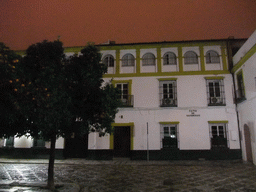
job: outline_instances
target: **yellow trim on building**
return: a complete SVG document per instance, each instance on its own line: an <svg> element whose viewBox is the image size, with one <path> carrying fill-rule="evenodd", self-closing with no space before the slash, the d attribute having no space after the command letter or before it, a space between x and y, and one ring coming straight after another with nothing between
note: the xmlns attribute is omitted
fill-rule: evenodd
<svg viewBox="0 0 256 192"><path fill-rule="evenodd" d="M176 121L173 121L169 122L158 122L163 125L172 124L179 124L181 122Z"/></svg>
<svg viewBox="0 0 256 192"><path fill-rule="evenodd" d="M177 80L177 78L159 78L158 81L173 81Z"/></svg>
<svg viewBox="0 0 256 192"><path fill-rule="evenodd" d="M158 47L157 50L157 71L160 72L162 71L162 67L161 62L162 64L161 52L161 48Z"/></svg>
<svg viewBox="0 0 256 192"><path fill-rule="evenodd" d="M178 46L178 54L179 68L179 72L181 72L182 74L183 70L183 60L182 51L182 47L180 46Z"/></svg>
<svg viewBox="0 0 256 192"><path fill-rule="evenodd" d="M132 95L132 80L112 80L111 82L114 86L115 88L116 86L116 84L127 83L128 85L128 94L131 95Z"/></svg>
<svg viewBox="0 0 256 192"><path fill-rule="evenodd" d="M130 150L133 150L134 148L134 122L129 122L131 123L113 123L111 124L113 128L116 127L130 127ZM110 149L114 149L114 138L113 131L110 136L110 145L109 147Z"/></svg>
<svg viewBox="0 0 256 192"><path fill-rule="evenodd" d="M243 73L243 69L241 69L235 74L236 76L236 84L237 82L237 76L240 75L242 76L243 83L244 91L243 89L244 93L244 97L246 98L246 93L245 86L245 82Z"/></svg>
<svg viewBox="0 0 256 192"><path fill-rule="evenodd" d="M199 46L200 55L199 58L200 56L201 70L202 72L205 71L205 61L204 50L204 46L202 45Z"/></svg>
<svg viewBox="0 0 256 192"><path fill-rule="evenodd" d="M140 49L136 49L136 59L135 57L136 61L136 75L139 74L140 74Z"/></svg>
<svg viewBox="0 0 256 192"><path fill-rule="evenodd" d="M120 74L120 51L118 48L116 51L116 70L115 74Z"/></svg>
<svg viewBox="0 0 256 192"><path fill-rule="evenodd" d="M218 124L222 123L227 124L229 122L225 120L226 121L208 121L209 124Z"/></svg>
<svg viewBox="0 0 256 192"><path fill-rule="evenodd" d="M141 77L158 76L177 76L194 75L214 75L225 74L229 74L231 73L227 70L228 71L218 70L214 70L212 71L203 71L205 72L199 71L192 71L174 72L162 72L152 73L154 72L146 73L139 73L115 74L106 74L102 77L106 78L123 77Z"/></svg>
<svg viewBox="0 0 256 192"><path fill-rule="evenodd" d="M211 77L203 77L207 80L214 80L214 79L218 80L222 80L226 77L220 76L213 76Z"/></svg>
<svg viewBox="0 0 256 192"><path fill-rule="evenodd" d="M227 59L227 55L225 49L226 51L226 46L221 46L221 53L223 68L223 70L228 70Z"/></svg>
<svg viewBox="0 0 256 192"><path fill-rule="evenodd" d="M232 71L232 73L236 72L247 60L251 58L252 55L256 53L256 43L245 55L241 58L233 68L231 71Z"/></svg>

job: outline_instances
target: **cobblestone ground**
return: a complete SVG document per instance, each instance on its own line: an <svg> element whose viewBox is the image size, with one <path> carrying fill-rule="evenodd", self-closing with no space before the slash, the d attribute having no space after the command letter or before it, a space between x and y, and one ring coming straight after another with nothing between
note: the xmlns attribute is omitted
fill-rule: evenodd
<svg viewBox="0 0 256 192"><path fill-rule="evenodd" d="M256 192L256 166L249 164L245 164L237 161L233 162L227 161L198 161L194 162L188 161L183 162L175 162L177 163L168 162L157 163L137 162L133 163L121 162L85 164L55 164L55 182L74 183L79 184L82 189L81 191L111 191L115 192L128 191L144 192L155 191L206 191L208 192L213 191L222 192L237 191ZM1 181L46 182L47 179L47 164L12 164L4 163L0 165L0 177Z"/></svg>

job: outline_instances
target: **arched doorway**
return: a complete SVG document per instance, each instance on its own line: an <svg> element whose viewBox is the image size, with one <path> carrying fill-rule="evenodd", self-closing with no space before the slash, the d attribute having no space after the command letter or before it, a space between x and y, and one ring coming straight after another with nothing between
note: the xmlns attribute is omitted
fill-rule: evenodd
<svg viewBox="0 0 256 192"><path fill-rule="evenodd" d="M252 155L251 139L250 129L248 125L246 123L244 126L244 131L245 145L247 160L249 162L253 162Z"/></svg>

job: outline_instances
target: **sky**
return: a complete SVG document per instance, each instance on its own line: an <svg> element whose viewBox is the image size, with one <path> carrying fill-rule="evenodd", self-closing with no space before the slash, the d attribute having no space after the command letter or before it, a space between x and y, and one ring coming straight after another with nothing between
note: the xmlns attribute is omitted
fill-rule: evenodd
<svg viewBox="0 0 256 192"><path fill-rule="evenodd" d="M57 39L59 35L65 47L80 46L84 46L89 42L94 42L98 44L111 40L117 43L129 43L190 40L219 39L227 38L230 36L237 38L248 38L256 29L256 0L0 0L0 42L3 42L13 50L25 50L32 44L46 40L52 41Z"/></svg>

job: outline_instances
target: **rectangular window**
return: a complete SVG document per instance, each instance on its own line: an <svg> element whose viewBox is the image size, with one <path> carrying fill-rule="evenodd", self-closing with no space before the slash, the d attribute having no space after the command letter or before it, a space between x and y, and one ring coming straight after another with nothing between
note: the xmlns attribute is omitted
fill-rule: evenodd
<svg viewBox="0 0 256 192"><path fill-rule="evenodd" d="M226 124L210 124L210 131L211 143L211 147L227 147L227 137Z"/></svg>
<svg viewBox="0 0 256 192"><path fill-rule="evenodd" d="M167 125L161 125L161 143L162 141L161 147L164 148L178 148L178 137L177 126L179 125L175 124L169 124Z"/></svg>
<svg viewBox="0 0 256 192"><path fill-rule="evenodd" d="M210 106L225 105L225 97L223 81L222 79L213 79L211 80L207 80L207 95L208 105Z"/></svg>
<svg viewBox="0 0 256 192"><path fill-rule="evenodd" d="M121 102L122 100L123 107L132 107L133 105L133 99L132 95L129 95L129 84L127 83L117 83L116 86L121 92L120 96Z"/></svg>
<svg viewBox="0 0 256 192"><path fill-rule="evenodd" d="M45 141L41 139L38 139L34 138L33 143L33 147L41 148L45 148Z"/></svg>
<svg viewBox="0 0 256 192"><path fill-rule="evenodd" d="M14 136L7 138L5 143L5 147L14 147L14 137L12 137Z"/></svg>
<svg viewBox="0 0 256 192"><path fill-rule="evenodd" d="M163 107L177 107L177 98L176 81L174 80L172 81L160 81L160 106Z"/></svg>
<svg viewBox="0 0 256 192"><path fill-rule="evenodd" d="M242 71L238 73L237 76L237 89L236 93L237 97L237 102L241 102L241 101L245 100L245 93L244 84Z"/></svg>

